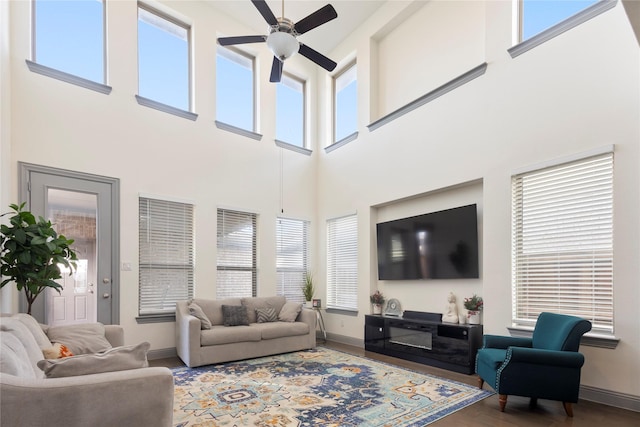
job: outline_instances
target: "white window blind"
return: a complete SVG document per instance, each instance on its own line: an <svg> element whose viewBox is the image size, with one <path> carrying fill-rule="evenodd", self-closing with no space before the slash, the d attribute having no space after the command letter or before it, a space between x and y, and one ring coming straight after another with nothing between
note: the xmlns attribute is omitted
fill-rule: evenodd
<svg viewBox="0 0 640 427"><path fill-rule="evenodd" d="M512 245L513 257L513 322L517 325L533 325L539 313L545 311L574 315L588 319L592 322L594 332L613 333L613 153L601 155L515 176L512 181L513 219Z"/></svg>
<svg viewBox="0 0 640 427"><path fill-rule="evenodd" d="M276 235L277 257L276 261L277 277L277 294L285 296L289 301L300 302L304 302L304 296L302 292L302 287L308 267L309 245L309 222L302 220L282 218L277 218L276 223Z"/></svg>
<svg viewBox="0 0 640 427"><path fill-rule="evenodd" d="M193 297L194 285L194 234L193 205L184 203L140 197L139 204L139 316L175 313L175 301L187 300Z"/></svg>
<svg viewBox="0 0 640 427"><path fill-rule="evenodd" d="M257 219L257 214L223 209L218 209L217 214L217 298L250 297L257 295L257 231L256 227Z"/></svg>
<svg viewBox="0 0 640 427"><path fill-rule="evenodd" d="M357 248L357 215L353 215L327 220L327 307L353 311L357 310L358 265Z"/></svg>

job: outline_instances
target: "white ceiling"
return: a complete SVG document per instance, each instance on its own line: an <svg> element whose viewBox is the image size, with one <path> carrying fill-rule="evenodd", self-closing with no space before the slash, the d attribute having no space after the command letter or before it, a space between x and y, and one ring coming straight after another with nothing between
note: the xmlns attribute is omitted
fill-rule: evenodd
<svg viewBox="0 0 640 427"><path fill-rule="evenodd" d="M331 4L336 10L339 17L300 36L299 40L316 50L326 55L358 27L383 4L386 0L284 0L285 17L291 20L295 23L327 4ZM268 25L250 0L206 0L209 4L256 31L251 34L228 34L228 36L255 35L268 34ZM276 17L282 16L282 0L268 0L267 3Z"/></svg>

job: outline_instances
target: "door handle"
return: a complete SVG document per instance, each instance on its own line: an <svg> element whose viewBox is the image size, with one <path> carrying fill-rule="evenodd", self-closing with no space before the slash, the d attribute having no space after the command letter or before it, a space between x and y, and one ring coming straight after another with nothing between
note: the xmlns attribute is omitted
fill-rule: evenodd
<svg viewBox="0 0 640 427"><path fill-rule="evenodd" d="M110 279L105 277L105 278L102 279L102 281L104 284L108 284L110 283Z"/></svg>
<svg viewBox="0 0 640 427"><path fill-rule="evenodd" d="M104 293L103 296L104 299L108 299L110 296L110 294L108 293Z"/></svg>

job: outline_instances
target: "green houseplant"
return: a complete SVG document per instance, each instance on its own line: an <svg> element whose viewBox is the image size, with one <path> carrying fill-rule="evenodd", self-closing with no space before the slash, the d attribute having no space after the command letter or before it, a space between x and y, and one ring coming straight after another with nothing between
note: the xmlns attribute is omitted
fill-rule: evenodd
<svg viewBox="0 0 640 427"><path fill-rule="evenodd" d="M11 204L10 208L15 212L8 212L2 215L14 214L10 219L10 225L1 224L0 229L0 254L1 268L0 272L4 279L0 284L0 289L9 283L14 282L19 292L24 291L28 306L27 313L31 314L32 305L38 296L47 288L52 288L60 292L62 286L54 280L62 278L61 266L68 268L71 275L76 267L77 256L70 246L74 241L57 234L51 223L40 216L37 221L31 212L23 210L25 203L19 205Z"/></svg>
<svg viewBox="0 0 640 427"><path fill-rule="evenodd" d="M381 314L382 312L382 307L385 301L385 298L383 294L378 290L374 293L374 294L370 295L370 301L372 305L373 309L373 314Z"/></svg>
<svg viewBox="0 0 640 427"><path fill-rule="evenodd" d="M308 306L310 306L315 292L315 289L313 281L313 276L308 270L305 274L302 289L303 294Z"/></svg>

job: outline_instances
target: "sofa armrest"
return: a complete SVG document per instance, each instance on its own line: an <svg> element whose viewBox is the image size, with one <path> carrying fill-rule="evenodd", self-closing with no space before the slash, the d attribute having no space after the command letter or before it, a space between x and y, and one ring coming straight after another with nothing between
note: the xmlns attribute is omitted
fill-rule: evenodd
<svg viewBox="0 0 640 427"><path fill-rule="evenodd" d="M124 329L119 325L105 325L105 337L113 347L118 347L124 345Z"/></svg>
<svg viewBox="0 0 640 427"><path fill-rule="evenodd" d="M516 347L532 347L532 338L514 337L507 336L489 335L483 335L483 348L487 348L506 349L511 346Z"/></svg>
<svg viewBox="0 0 640 427"><path fill-rule="evenodd" d="M178 301L176 304L176 346L177 354L187 366L191 367L200 365L200 347L201 323L199 319L194 316L190 315L188 309L186 301Z"/></svg>
<svg viewBox="0 0 640 427"><path fill-rule="evenodd" d="M157 426L172 426L174 385L172 373L168 368L154 367L73 377L41 379L28 379L0 373L0 423L3 427L32 426L44 425L51 427L76 425L81 426L103 427L122 425Z"/></svg>
<svg viewBox="0 0 640 427"><path fill-rule="evenodd" d="M316 326L317 316L314 310L310 309L303 308L299 314L296 320L297 321L303 322L308 324L311 330L315 332Z"/></svg>

